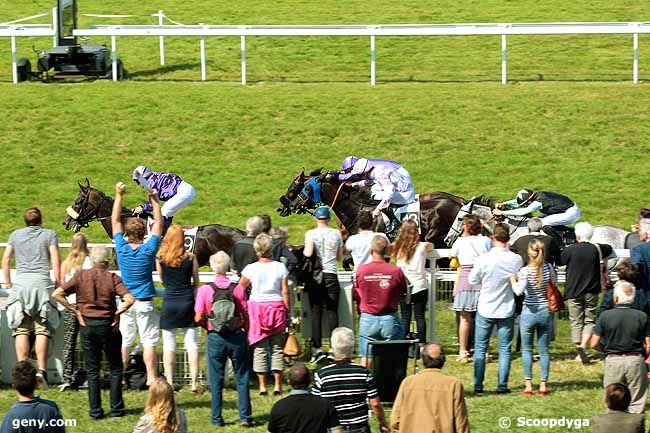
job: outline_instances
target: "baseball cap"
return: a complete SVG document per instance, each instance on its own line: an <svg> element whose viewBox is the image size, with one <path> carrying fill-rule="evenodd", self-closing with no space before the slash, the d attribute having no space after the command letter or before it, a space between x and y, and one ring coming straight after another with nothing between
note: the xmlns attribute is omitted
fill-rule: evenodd
<svg viewBox="0 0 650 433"><path fill-rule="evenodd" d="M314 213L314 217L319 220L331 219L329 207L325 206L321 206L316 209Z"/></svg>

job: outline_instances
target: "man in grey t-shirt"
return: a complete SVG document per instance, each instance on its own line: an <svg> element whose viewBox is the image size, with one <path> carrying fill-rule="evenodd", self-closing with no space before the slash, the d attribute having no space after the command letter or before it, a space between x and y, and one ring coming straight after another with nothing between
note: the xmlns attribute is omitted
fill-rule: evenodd
<svg viewBox="0 0 650 433"><path fill-rule="evenodd" d="M47 378L46 369L48 346L48 340L58 325L59 320L58 311L50 295L55 286L62 283L60 273L60 259L57 234L53 231L42 227L42 216L40 210L34 207L26 210L24 216L26 227L15 231L11 234L2 259L2 267L5 284L8 289L12 289L8 301L7 317L15 339L16 360L21 361L28 358L30 350L30 335L36 334L35 350L39 370L36 376L42 389L47 387ZM12 282L10 268L12 256L15 256L16 273L14 282ZM53 270L55 281L50 278L50 265Z"/></svg>

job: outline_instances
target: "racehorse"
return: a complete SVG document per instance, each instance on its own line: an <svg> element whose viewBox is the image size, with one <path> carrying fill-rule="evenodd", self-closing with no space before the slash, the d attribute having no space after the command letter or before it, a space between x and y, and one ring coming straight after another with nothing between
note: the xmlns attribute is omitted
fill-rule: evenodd
<svg viewBox="0 0 650 433"><path fill-rule="evenodd" d="M378 201L371 199L369 190L352 188L338 179L338 172L324 172L320 169L305 176L304 168L280 199L281 206L277 211L282 216L293 214L309 213L321 203L326 204L332 208L336 215L340 224L350 235L358 232L357 216L361 210L373 211ZM444 192L436 192L419 195L420 209L420 224L421 240L433 243L436 248L447 248L445 238L455 218L465 201L460 197ZM384 223L380 218L376 231L384 231Z"/></svg>
<svg viewBox="0 0 650 433"><path fill-rule="evenodd" d="M108 236L112 239L111 215L114 199L92 186L87 178L85 185L78 183L80 191L72 205L66 210L68 215L63 222L66 230L73 229L75 233L86 227L93 221L99 221L102 225ZM219 251L224 251L230 255L233 244L244 237L244 232L235 228L218 224L198 226L194 247L194 251L200 266L208 265L210 256ZM128 218L136 217L146 219L148 215L144 214L134 216L129 208L123 207L121 214L122 223L125 224Z"/></svg>
<svg viewBox="0 0 650 433"><path fill-rule="evenodd" d="M333 209L342 228L352 235L358 231L356 221L358 213L362 210L373 210L378 202L371 199L369 190L352 188L339 180L337 171L323 173L321 168L305 176L304 168L299 175L295 178L285 194L280 199L281 206L277 211L282 216L293 214L309 213L322 202ZM435 192L419 195L421 240L434 243L435 248L449 248L455 239L462 231L462 217L468 213L475 213L486 223L485 227L489 233L498 221L491 217L495 204L493 200L485 196L479 196L469 200L444 192ZM593 242L606 243L617 249L623 249L626 231L611 225L594 226ZM511 231L511 241L526 233L528 217L507 219ZM381 220L375 230L383 231L383 224Z"/></svg>

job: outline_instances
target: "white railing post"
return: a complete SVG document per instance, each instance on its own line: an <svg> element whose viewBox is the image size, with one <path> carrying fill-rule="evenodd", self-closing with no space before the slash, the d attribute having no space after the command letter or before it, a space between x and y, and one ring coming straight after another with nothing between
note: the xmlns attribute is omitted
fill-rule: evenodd
<svg viewBox="0 0 650 433"><path fill-rule="evenodd" d="M633 83L636 84L638 83L638 33L634 33L633 36L633 48L634 52L633 65Z"/></svg>
<svg viewBox="0 0 650 433"><path fill-rule="evenodd" d="M504 34L502 35L501 36L502 52L501 67L501 83L503 84L507 84L507 42L506 35Z"/></svg>
<svg viewBox="0 0 650 433"><path fill-rule="evenodd" d="M246 70L246 47L245 36L241 35L240 39L241 43L241 81L242 85L246 85L247 83Z"/></svg>
<svg viewBox="0 0 650 433"><path fill-rule="evenodd" d="M114 82L118 81L117 71L118 67L117 62L117 56L116 37L114 34L111 38L112 61L112 78Z"/></svg>
<svg viewBox="0 0 650 433"><path fill-rule="evenodd" d="M437 258L433 258L430 262L430 267L431 271L429 274L429 290L428 303L427 310L428 308L429 317L427 331L426 341L431 342L435 341L436 332L435 321L436 317L435 310L436 301L437 281L436 277L435 270L437 266Z"/></svg>
<svg viewBox="0 0 650 433"><path fill-rule="evenodd" d="M205 40L205 35L202 35L200 41L201 66L201 77L202 81L206 81L207 76L206 71L206 61ZM199 24L203 26L203 23Z"/></svg>
<svg viewBox="0 0 650 433"><path fill-rule="evenodd" d="M371 35L370 38L371 63L371 69L370 73L371 77L371 83L370 83L373 87L376 83L376 52L375 35Z"/></svg>
<svg viewBox="0 0 650 433"><path fill-rule="evenodd" d="M17 67L16 42L16 38L15 36L11 36L11 45L12 65L12 69L13 83L16 84L18 83Z"/></svg>
<svg viewBox="0 0 650 433"><path fill-rule="evenodd" d="M164 65L165 63L165 40L164 36L160 36L159 39L160 61L160 65ZM159 10L158 15L158 20L159 26L163 26L164 24L164 14L163 10Z"/></svg>
<svg viewBox="0 0 650 433"><path fill-rule="evenodd" d="M51 28L55 31L55 35L53 37L53 47L57 47L58 45L58 38L57 34L58 22L58 9L59 8L55 7L52 10L52 23L53 27Z"/></svg>

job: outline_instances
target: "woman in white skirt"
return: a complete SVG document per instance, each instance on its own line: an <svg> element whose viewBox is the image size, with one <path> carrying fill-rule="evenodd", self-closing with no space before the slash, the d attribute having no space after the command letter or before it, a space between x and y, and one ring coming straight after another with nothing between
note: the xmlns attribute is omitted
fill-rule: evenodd
<svg viewBox="0 0 650 433"><path fill-rule="evenodd" d="M465 363L472 362L469 350L469 339L473 325L474 316L477 309L480 285L470 284L468 280L468 276L477 258L490 250L492 245L490 239L480 234L482 227L481 221L477 215L471 214L464 217L463 222L463 235L456 240L451 249L450 255L457 258L460 265L460 273L454 291L454 300L452 309L460 313L460 319L458 327L459 349L458 361Z"/></svg>

